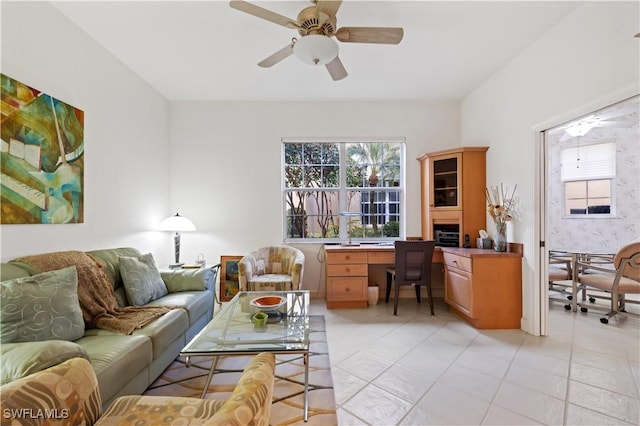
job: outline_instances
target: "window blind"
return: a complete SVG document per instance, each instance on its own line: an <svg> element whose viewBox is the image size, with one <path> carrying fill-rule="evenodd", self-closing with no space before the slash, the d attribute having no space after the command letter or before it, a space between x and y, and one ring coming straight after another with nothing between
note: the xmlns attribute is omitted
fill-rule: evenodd
<svg viewBox="0 0 640 426"><path fill-rule="evenodd" d="M603 143L572 147L562 149L561 156L561 181L587 180L613 178L615 177L615 169L616 147L615 141Z"/></svg>

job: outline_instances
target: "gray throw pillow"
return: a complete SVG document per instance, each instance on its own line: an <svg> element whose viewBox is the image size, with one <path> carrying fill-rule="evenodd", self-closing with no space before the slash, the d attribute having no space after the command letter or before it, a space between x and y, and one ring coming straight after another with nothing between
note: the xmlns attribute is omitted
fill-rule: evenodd
<svg viewBox="0 0 640 426"><path fill-rule="evenodd" d="M152 254L148 253L137 257L120 257L119 262L120 274L122 278L128 300L131 305L136 306L141 306L168 294L167 288L155 264Z"/></svg>
<svg viewBox="0 0 640 426"><path fill-rule="evenodd" d="M78 280L76 266L63 269L0 282L0 305L1 309L0 324L0 343L7 343L52 340L66 340L71 341L81 338L84 334L84 322L77 294Z"/></svg>

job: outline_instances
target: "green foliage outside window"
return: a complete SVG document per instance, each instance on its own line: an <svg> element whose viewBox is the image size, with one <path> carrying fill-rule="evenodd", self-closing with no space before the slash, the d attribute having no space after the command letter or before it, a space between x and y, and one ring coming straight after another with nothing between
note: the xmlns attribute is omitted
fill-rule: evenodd
<svg viewBox="0 0 640 426"><path fill-rule="evenodd" d="M350 222L352 237L361 239L399 237L403 212L400 211L402 144L397 142L369 142L353 143L331 142L284 143L284 194L286 221L286 240L297 239L345 239L348 231L340 229L341 220L344 227ZM340 212L360 213L360 217L341 218Z"/></svg>

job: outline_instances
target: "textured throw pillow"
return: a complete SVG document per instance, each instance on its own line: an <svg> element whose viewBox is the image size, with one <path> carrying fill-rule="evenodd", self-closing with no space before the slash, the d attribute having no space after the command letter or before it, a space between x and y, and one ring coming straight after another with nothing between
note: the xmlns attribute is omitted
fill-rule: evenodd
<svg viewBox="0 0 640 426"><path fill-rule="evenodd" d="M78 282L76 268L73 266L68 268L0 282L0 342L4 343L51 340L66 340L71 341L81 338L84 334L84 321L78 299L77 290Z"/></svg>
<svg viewBox="0 0 640 426"><path fill-rule="evenodd" d="M199 269L189 269L165 271L161 271L161 276L166 285L169 292L170 293L189 291L202 291L215 288L214 273L211 268L201 268Z"/></svg>
<svg viewBox="0 0 640 426"><path fill-rule="evenodd" d="M137 257L120 257L119 262L120 274L122 278L128 300L131 305L136 306L141 306L166 295L168 291L155 264L152 254L148 253Z"/></svg>

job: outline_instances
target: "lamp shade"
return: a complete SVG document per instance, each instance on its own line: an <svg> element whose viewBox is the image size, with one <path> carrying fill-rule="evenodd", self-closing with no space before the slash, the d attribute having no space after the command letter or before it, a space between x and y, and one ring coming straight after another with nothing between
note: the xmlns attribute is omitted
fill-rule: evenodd
<svg viewBox="0 0 640 426"><path fill-rule="evenodd" d="M308 64L315 65L324 65L330 62L337 57L339 49L337 43L329 37L317 34L311 34L303 37L295 43L293 49L294 53L299 59Z"/></svg>
<svg viewBox="0 0 640 426"><path fill-rule="evenodd" d="M196 229L194 224L188 219L176 213L176 214L165 219L159 224L159 230L166 231L184 232L187 231L195 231Z"/></svg>

